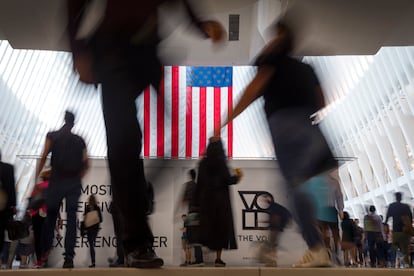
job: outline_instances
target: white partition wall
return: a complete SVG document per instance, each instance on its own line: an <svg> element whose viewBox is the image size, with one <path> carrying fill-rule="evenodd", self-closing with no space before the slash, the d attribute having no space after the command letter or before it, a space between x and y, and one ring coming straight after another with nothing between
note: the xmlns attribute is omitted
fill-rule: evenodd
<svg viewBox="0 0 414 276"><path fill-rule="evenodd" d="M287 206L287 193L276 161L238 161L232 160L228 164L231 169L238 167L243 171L244 175L240 183L230 187L230 191L236 238L238 246L237 250L223 251L223 259L229 266L251 266L257 265L257 252L259 244L269 238L268 230L263 230L267 227L266 204L262 196L266 193L272 194L278 203ZM188 210L179 204L183 191L184 183L189 180L188 171L193 168L197 170L198 162L189 160L146 160L145 169L148 180L153 183L155 196L155 211L150 217L150 222L155 239L154 244L157 254L162 256L167 266L177 266L184 261L180 228L184 225L180 217ZM103 214L103 222L97 238L96 256L96 263L99 268L108 266L107 258L114 256L116 248L116 238L113 232L112 218L110 213L111 197L111 190L106 160L94 158L91 162L91 169L84 178L82 192L78 206L78 220L81 221L88 195L94 194L97 198ZM281 236L278 257L278 264L282 266L288 266L299 258L306 248L296 225L292 223ZM54 248L50 255L49 262L50 267L61 267L63 262L65 223L65 208L64 203L61 209L63 221L62 237L54 240ZM76 247L75 267L85 267L90 264L89 250L86 237L81 238L78 231ZM215 253L204 248L204 259L207 265L212 265L215 259Z"/></svg>

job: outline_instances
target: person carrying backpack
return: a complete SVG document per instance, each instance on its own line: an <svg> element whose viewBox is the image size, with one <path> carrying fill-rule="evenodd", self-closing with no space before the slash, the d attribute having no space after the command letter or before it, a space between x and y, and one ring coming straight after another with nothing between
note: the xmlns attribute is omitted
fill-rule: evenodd
<svg viewBox="0 0 414 276"><path fill-rule="evenodd" d="M59 130L50 132L47 135L41 159L36 171L36 180L45 164L48 154L51 153L51 174L48 188L45 194L47 213L46 219L43 226L42 237L42 256L34 266L35 268L44 267L46 266L48 256L51 249L54 236L54 231L59 211L60 204L64 198L66 202L67 222L66 226L64 262L63 268L74 268L73 259L75 255L74 249L76 241L76 220L77 204L81 191L81 179L85 174L89 166L86 145L84 139L71 131L74 125L75 117L72 112L66 111L65 116L65 123Z"/></svg>

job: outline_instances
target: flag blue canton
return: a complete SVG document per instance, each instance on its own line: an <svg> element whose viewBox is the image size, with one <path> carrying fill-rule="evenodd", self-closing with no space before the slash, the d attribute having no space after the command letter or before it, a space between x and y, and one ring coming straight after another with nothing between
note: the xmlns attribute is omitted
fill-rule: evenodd
<svg viewBox="0 0 414 276"><path fill-rule="evenodd" d="M186 72L186 80L187 86L198 87L227 87L232 86L232 67L187 67Z"/></svg>

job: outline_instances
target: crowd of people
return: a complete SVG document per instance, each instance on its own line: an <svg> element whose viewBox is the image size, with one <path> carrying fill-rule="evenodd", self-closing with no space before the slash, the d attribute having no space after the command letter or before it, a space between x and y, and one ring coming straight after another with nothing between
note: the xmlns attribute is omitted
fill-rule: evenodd
<svg viewBox="0 0 414 276"><path fill-rule="evenodd" d="M287 209L269 198L269 222L273 243L262 248L268 252L276 251L279 235L291 217L297 224L307 248L303 256L292 265L299 268L332 266L333 261L339 263L339 248L343 251L343 264L349 266L363 263L373 267L385 267L388 260L386 256L391 243L393 257L399 249L403 256L402 266L409 267L408 250L412 218L411 208L401 203L401 195L389 208L384 222L377 214L373 205L364 219L363 232L344 210L339 185L332 175L339 167L318 125L318 111L325 106L324 95L313 67L291 56L295 45L294 33L286 22L280 20L271 26L274 36L255 59L254 64L258 69L256 75L244 90L234 109L229 109L227 120L215 128L204 155L200 158L197 182L193 174L183 201L188 204L188 214L183 216L182 247L185 253L184 265L203 264L202 245L215 253L214 265L220 267L227 265L222 258L222 251L237 248L233 221L230 186L239 182L243 176L241 170L229 170L220 135L221 127L232 121L259 97L264 97L264 108L280 171L285 180L289 201ZM113 195L113 215L122 229L115 230L121 244L123 260L118 258L117 263L136 268L160 268L165 261L154 252L154 237L148 219L153 210L153 196L148 191L151 186L145 177L143 161L140 155L142 147L142 133L137 117L136 99L149 84L158 89L162 76L162 64L157 51L160 40L158 29L158 9L161 4L182 4L190 21L202 36L217 44L225 37L224 27L216 20L200 20L187 0L127 1L95 1L105 5L104 13L94 26L86 26L85 21L91 22L87 0L70 0L68 4L68 32L74 68L82 82L95 85L101 84L103 113L106 131L108 164ZM44 169L47 157L51 152L51 172L47 186L43 188L44 206L28 215L33 226L34 246L37 258L34 268L46 267L52 250L52 242L59 223L59 208L64 198L66 202L66 226L63 268L74 268L77 203L81 193L82 179L89 167L86 144L82 137L72 133L75 117L73 113L66 111L64 127L47 134L41 158L34 177L38 179ZM95 267L94 241L102 218L95 199L91 198L85 212L84 225L90 246L91 267ZM0 234L5 232L6 222L12 218L16 204L14 192L10 194L5 209L1 209ZM25 238L18 245L23 268L27 263L27 257L31 250ZM10 168L2 164L2 182L15 186L13 181L3 179L14 175ZM385 223L393 217L392 236L386 230ZM264 262L277 266L276 254ZM191 249L194 244L195 262L191 258ZM41 231L35 230L41 224ZM3 237L0 246L4 247Z"/></svg>

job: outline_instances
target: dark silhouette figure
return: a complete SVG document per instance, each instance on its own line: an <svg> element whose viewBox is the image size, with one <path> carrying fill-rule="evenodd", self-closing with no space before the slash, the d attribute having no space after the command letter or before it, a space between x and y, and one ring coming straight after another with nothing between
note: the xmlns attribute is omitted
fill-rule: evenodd
<svg viewBox="0 0 414 276"><path fill-rule="evenodd" d="M294 45L293 33L285 22L280 21L275 25L277 34L262 51L254 63L258 66L258 71L255 77L246 88L241 98L233 110L229 110L229 122L237 116L255 100L262 95L265 101L264 108L272 137L280 170L286 180L290 195L291 204L294 210L293 214L301 230L303 237L309 248L301 260L297 261L293 266L298 267L319 267L330 266L331 262L321 234L316 222L316 211L310 195L302 189L302 184L311 178L330 169L337 167L337 163L333 156L323 135L318 126L312 123L311 117L325 105L319 81L312 67L290 56ZM216 128L215 135L220 132Z"/></svg>
<svg viewBox="0 0 414 276"><path fill-rule="evenodd" d="M409 256L409 249L410 241L412 233L408 231L404 231L404 219L407 219L408 229L411 229L412 219L412 214L411 209L409 205L401 202L402 200L402 193L398 192L395 194L396 202L391 203L388 208L385 221L386 224L391 217L393 221L392 226L392 233L393 259L395 259L397 249L400 249L403 255L404 266L408 268L410 267Z"/></svg>
<svg viewBox="0 0 414 276"><path fill-rule="evenodd" d="M229 185L238 183L241 177L241 173L234 175L231 174L226 163L226 158L221 140L217 137L213 137L208 144L205 157L200 161L199 170L195 195L195 200L199 203L200 217L200 242L210 249L216 251L216 255L215 266L226 266L221 257L222 249L236 249L237 247L235 236L230 195Z"/></svg>
<svg viewBox="0 0 414 276"><path fill-rule="evenodd" d="M6 227L8 222L12 220L15 212L16 200L15 182L14 169L13 165L1 161L1 151L0 154L0 187L2 194L1 196L3 201L3 207L0 211L0 251L1 253L4 243L4 236Z"/></svg>
<svg viewBox="0 0 414 276"><path fill-rule="evenodd" d="M153 249L153 235L147 219L150 203L147 192L147 182L144 174L143 161L140 157L142 146L142 133L137 118L136 99L148 85L159 88L162 74L162 66L157 54L157 49L160 38L158 34L158 8L162 3L182 4L194 25L207 37L211 38L215 42L222 39L224 32L222 27L217 21L202 21L197 18L187 2L183 0L154 0L148 1L120 0L107 0L104 15L100 23L88 38L80 37L79 31L83 25L83 19L88 1L84 0L70 0L68 4L68 17L69 21L68 30L73 58L74 68L79 74L81 82L102 84L102 96L103 112L106 130L108 154L108 162L113 192L113 202L119 211L122 228L122 239L126 262L126 266L142 268L155 268L163 265L163 260L156 255Z"/></svg>
<svg viewBox="0 0 414 276"><path fill-rule="evenodd" d="M65 116L65 123L59 130L50 132L47 134L42 155L36 173L36 180L43 168L49 153L51 153L51 174L48 187L45 194L47 214L42 231L42 256L33 267L44 267L51 249L54 236L54 231L59 214L59 209L62 201L64 198L66 203L67 221L66 228L64 261L63 268L73 268L73 259L75 255L77 208L78 210L78 200L80 196L82 184L81 180L89 167L86 145L83 138L71 132L74 125L75 117L73 113L66 111Z"/></svg>
<svg viewBox="0 0 414 276"><path fill-rule="evenodd" d="M94 211L98 213L99 218L99 222L90 226L85 228L88 240L89 247L91 260L91 264L88 266L91 268L95 267L96 260L95 247L96 238L98 233L100 229L100 224L102 221L102 214L95 196L94 195L90 195L88 200L88 204L86 206L84 216L88 213Z"/></svg>

